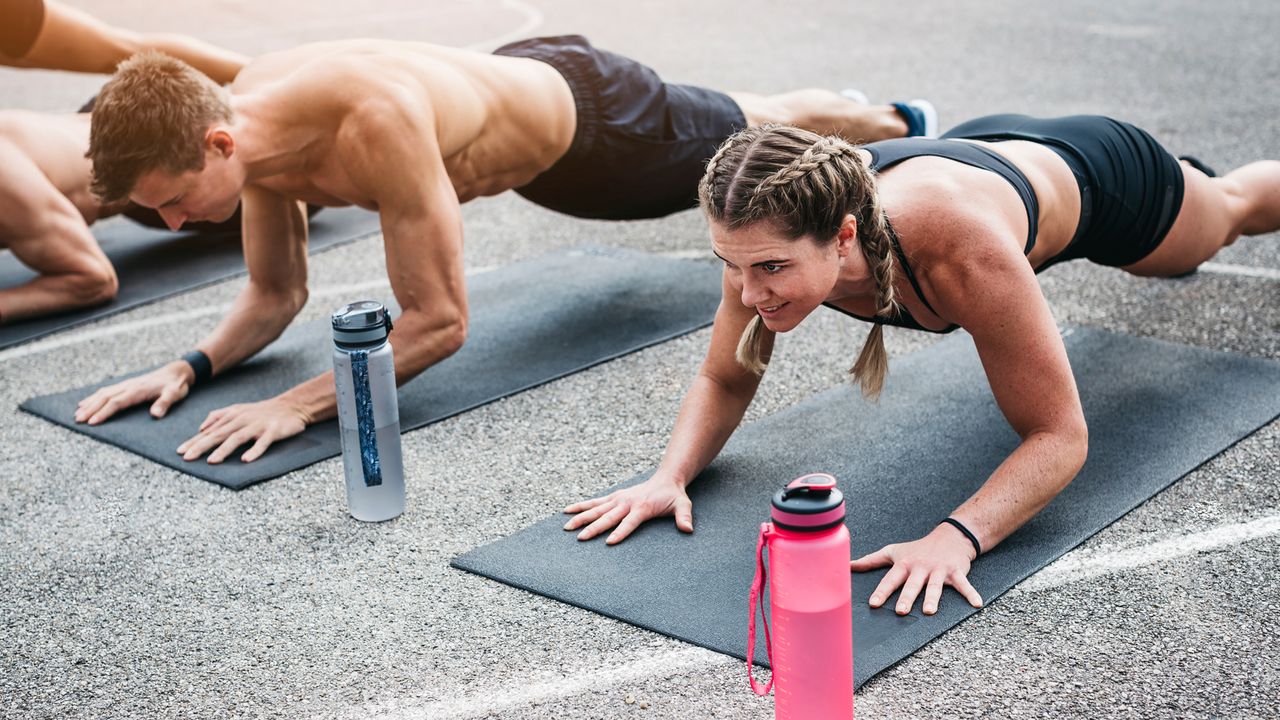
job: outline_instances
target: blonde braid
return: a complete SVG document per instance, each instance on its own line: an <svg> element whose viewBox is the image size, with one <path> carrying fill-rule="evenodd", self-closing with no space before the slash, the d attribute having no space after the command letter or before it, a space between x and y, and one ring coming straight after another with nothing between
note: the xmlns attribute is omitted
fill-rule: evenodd
<svg viewBox="0 0 1280 720"><path fill-rule="evenodd" d="M861 185L867 188L867 195L859 221L859 242L870 267L875 286L875 316L883 318L897 311L894 287L896 273L893 261L892 242L887 217L880 205L873 175L859 160L854 163L862 177ZM849 371L861 388L863 395L874 400L878 399L888 372L888 358L883 339L883 325L877 323L873 327L856 361Z"/></svg>
<svg viewBox="0 0 1280 720"><path fill-rule="evenodd" d="M830 161L852 151L853 147L846 142L836 137L822 137L788 165L761 182L754 188L751 198L747 205L747 213L753 215L759 212L776 190L784 189Z"/></svg>

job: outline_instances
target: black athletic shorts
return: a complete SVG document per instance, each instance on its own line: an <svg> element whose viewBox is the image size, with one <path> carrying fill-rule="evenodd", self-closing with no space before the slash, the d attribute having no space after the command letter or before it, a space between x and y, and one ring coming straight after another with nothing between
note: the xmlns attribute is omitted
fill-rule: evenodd
<svg viewBox="0 0 1280 720"><path fill-rule="evenodd" d="M12 59L19 59L25 56L34 45L42 29L45 13L44 0L0 0L0 53Z"/></svg>
<svg viewBox="0 0 1280 720"><path fill-rule="evenodd" d="M979 118L963 123L941 137L992 141L1027 140L1043 144L1063 158L1076 176L1081 195L1081 215L1077 232L1068 247L1041 267L1070 259L1085 258L1103 265L1122 266L1132 264L1151 253L1167 235L1181 208L1184 192L1184 177L1180 163L1146 132L1128 123L1101 116L1074 116L1050 119L1037 119L1022 115L1005 114Z"/></svg>
<svg viewBox="0 0 1280 720"><path fill-rule="evenodd" d="M621 220L659 217L697 206L697 187L708 160L727 137L747 124L739 105L723 93L697 87L664 83L652 69L625 57L594 48L584 37L574 35L528 39L503 46L494 54L532 58L549 64L564 76L574 95L578 121L570 149L549 169L515 192L538 204L577 217Z"/></svg>

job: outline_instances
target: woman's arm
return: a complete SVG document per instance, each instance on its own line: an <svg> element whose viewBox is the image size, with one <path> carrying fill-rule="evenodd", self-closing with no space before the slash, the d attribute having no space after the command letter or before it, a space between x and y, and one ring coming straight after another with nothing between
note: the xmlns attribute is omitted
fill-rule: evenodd
<svg viewBox="0 0 1280 720"><path fill-rule="evenodd" d="M963 261L935 263L928 276L934 304L946 318L961 325L972 335L997 403L1022 442L1007 457L973 496L950 514L974 534L985 553L1032 518L1076 476L1087 453L1087 431L1075 383L1058 329L1015 233L990 230L1000 225L975 214L965 219L948 218L946 233L955 246L966 248ZM901 586L896 612L908 613L923 588L923 612L934 613L944 585L951 584L977 607L982 600L966 579L970 563L977 555L971 542L955 527L942 523L926 537L912 542L890 545L851 564L852 570L863 571L888 565L893 566L869 599L873 608L881 605Z"/></svg>
<svg viewBox="0 0 1280 720"><path fill-rule="evenodd" d="M564 526L567 531L584 528L578 535L579 540L587 540L617 526L605 541L609 544L620 542L644 522L652 518L675 514L677 527L684 532L692 532L692 505L684 489L718 454L739 424L757 389L761 377L740 366L735 357L736 347L743 330L755 313L740 303L740 293L731 286L727 274L723 284L723 297L714 321L711 343L706 357L683 402L661 463L651 478L640 484L600 497L569 505L563 512L576 515ZM765 358L772 349L773 334L765 329Z"/></svg>

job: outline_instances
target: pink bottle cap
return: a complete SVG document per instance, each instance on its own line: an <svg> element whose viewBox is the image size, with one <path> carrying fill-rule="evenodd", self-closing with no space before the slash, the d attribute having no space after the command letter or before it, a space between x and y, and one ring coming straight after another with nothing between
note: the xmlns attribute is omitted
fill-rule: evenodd
<svg viewBox="0 0 1280 720"><path fill-rule="evenodd" d="M843 523L845 516L845 507L842 493L835 487L836 481L832 475L825 473L812 473L796 478L773 496L771 514L775 525L794 531L818 531L830 529Z"/></svg>

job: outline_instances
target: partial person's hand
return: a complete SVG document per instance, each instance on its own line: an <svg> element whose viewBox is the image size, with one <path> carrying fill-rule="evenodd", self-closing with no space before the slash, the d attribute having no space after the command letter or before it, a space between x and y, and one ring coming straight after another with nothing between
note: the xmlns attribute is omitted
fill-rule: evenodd
<svg viewBox="0 0 1280 720"><path fill-rule="evenodd" d="M567 506L563 512L576 515L564 525L565 530L573 530L586 526L577 536L577 540L588 540L616 526L615 530L606 538L606 544L612 545L622 541L644 522L657 517L674 515L677 528L686 533L693 532L692 504L684 488L672 481L656 475L643 483L616 491L606 496L583 501Z"/></svg>
<svg viewBox="0 0 1280 720"><path fill-rule="evenodd" d="M251 462L259 457L275 442L301 433L309 423L306 415L294 405L277 397L264 401L233 405L211 412L201 425L198 433L180 445L176 450L187 461L196 460L209 451L208 464L218 464L239 447L251 441L253 445L239 457L242 462Z"/></svg>
<svg viewBox="0 0 1280 720"><path fill-rule="evenodd" d="M150 408L150 414L157 418L163 417L172 406L187 396L195 373L187 362L178 360L139 376L100 389L78 403L74 421L96 425L108 419L120 411L141 403L154 400Z"/></svg>
<svg viewBox="0 0 1280 720"><path fill-rule="evenodd" d="M975 608L982 608L982 598L966 577L976 552L970 542L950 526L941 525L925 537L912 542L888 545L850 563L851 572L864 572L887 566L892 566L869 598L869 605L874 608L881 607L894 591L901 587L895 611L899 615L909 614L923 588L922 612L926 615L936 614L944 585L951 585Z"/></svg>

